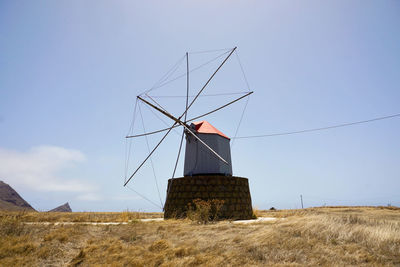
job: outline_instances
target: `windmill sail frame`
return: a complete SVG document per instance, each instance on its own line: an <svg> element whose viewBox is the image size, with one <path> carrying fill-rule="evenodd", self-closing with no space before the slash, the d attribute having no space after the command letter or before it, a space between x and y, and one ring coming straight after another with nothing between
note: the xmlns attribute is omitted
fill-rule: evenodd
<svg viewBox="0 0 400 267"><path fill-rule="evenodd" d="M187 69L187 85L186 104L185 111L177 118L172 115L162 107L152 98L146 92L144 95L151 99L157 105L154 105L148 101L143 98L143 94L136 97L138 99L151 107L174 121L174 123L171 127L147 133L136 135L129 135L125 138L131 138L149 135L165 131L167 131L157 144L148 155L141 163L128 179L125 181L124 186L126 186L145 163L152 155L166 138L173 128L180 126L184 128L182 133L181 142L178 154L177 162L176 162L174 170L173 175L174 176L181 149L183 138L183 133L189 134L195 138L211 152L220 160L227 164L229 163L195 134L186 123L192 121L204 116L208 115L228 106L248 96L254 92L250 92L218 108L213 110L191 119L186 120L187 113L197 99L220 69L235 51L237 47L234 47L223 61L208 79L207 81L199 91L191 102L188 105L189 83L189 68L188 53L186 53ZM182 117L184 117L184 121L181 121ZM159 107L155 106L158 105Z"/></svg>

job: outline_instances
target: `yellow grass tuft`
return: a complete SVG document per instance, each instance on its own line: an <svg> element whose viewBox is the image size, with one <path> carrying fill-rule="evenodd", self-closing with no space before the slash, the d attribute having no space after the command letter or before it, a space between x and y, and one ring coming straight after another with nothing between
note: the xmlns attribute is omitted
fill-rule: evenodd
<svg viewBox="0 0 400 267"><path fill-rule="evenodd" d="M149 251L155 252L159 252L167 249L171 246L167 240L158 240L154 242L149 246Z"/></svg>

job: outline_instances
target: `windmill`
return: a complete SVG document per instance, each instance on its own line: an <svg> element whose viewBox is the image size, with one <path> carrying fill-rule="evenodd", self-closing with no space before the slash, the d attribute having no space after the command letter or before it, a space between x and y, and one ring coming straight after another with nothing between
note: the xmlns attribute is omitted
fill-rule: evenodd
<svg viewBox="0 0 400 267"><path fill-rule="evenodd" d="M224 204L221 210L220 218L250 219L252 215L251 197L247 178L233 176L230 147L230 138L206 121L195 121L222 109L252 94L250 90L241 96L217 108L188 120L187 113L217 73L235 51L236 47L229 50L228 54L189 103L189 56L186 52L186 71L187 85L185 110L178 116L174 116L151 96L146 92L137 96L137 100L143 103L155 111L170 119L173 123L170 127L146 133L126 136L126 138L135 138L165 132L163 136L139 165L125 181L124 186L128 184L164 141L171 131L177 127L183 127L178 154L173 173L172 178L168 180L167 195L164 207L164 218L179 217L184 217L189 204L196 199L211 200L215 199L222 200ZM184 136L186 140L184 171L184 176L180 178L174 178L182 148Z"/></svg>

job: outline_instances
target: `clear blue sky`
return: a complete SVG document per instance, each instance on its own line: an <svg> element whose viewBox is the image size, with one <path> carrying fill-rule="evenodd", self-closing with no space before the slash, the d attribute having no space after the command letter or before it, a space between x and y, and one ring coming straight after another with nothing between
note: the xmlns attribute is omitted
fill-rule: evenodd
<svg viewBox="0 0 400 267"><path fill-rule="evenodd" d="M125 135L129 127L136 95L149 88L186 52L238 46L238 52L253 94L250 99L238 136L298 130L373 118L400 112L400 1L136 1L10 1L0 1L0 179L11 185L38 210L46 210L68 201L74 211L159 210L124 187ZM400 118L387 120L345 128L289 136L236 140L232 152L234 174L249 178L253 203L257 208L300 208L300 193L304 196L304 206L337 205L400 205ZM153 158L163 202L165 197L166 181L170 178L180 136L173 133ZM240 78L236 57L232 58L207 92L247 90ZM225 134L232 137L243 107L242 103L207 119ZM150 165L147 165L129 186L157 202L158 198ZM149 113L144 115L148 129L164 126ZM139 160L147 154L143 139L134 152L134 158ZM208 109L228 100L223 98L213 102L199 102L198 108ZM201 81L201 73L193 77L193 92L197 91ZM185 93L184 79L172 89ZM195 54L192 59L201 62L209 54ZM184 107L183 101L180 106L169 103L174 112ZM148 141L154 144L156 137Z"/></svg>

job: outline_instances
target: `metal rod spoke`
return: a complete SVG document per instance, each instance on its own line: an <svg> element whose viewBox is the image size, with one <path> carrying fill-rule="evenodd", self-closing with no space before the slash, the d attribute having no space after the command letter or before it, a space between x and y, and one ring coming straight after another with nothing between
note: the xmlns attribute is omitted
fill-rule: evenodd
<svg viewBox="0 0 400 267"><path fill-rule="evenodd" d="M180 124L200 142L206 147L222 161L227 164L229 163L224 159L203 141L194 133L190 129L186 123L181 121L181 119L184 115L186 119L187 112L197 99L202 92L213 78L216 74L229 58L233 53L237 47L235 47L224 60L210 77L191 102L186 108L185 110L179 118L176 118L170 114L161 107L161 109L145 100L139 96L137 98L154 108L176 122L169 128L167 132L163 137L146 158L139 166L135 171L125 183L124 186L126 185L154 152L163 141L166 137L169 134L176 124ZM149 134L143 134L144 136Z"/></svg>
<svg viewBox="0 0 400 267"><path fill-rule="evenodd" d="M200 118L211 114L232 104L248 96L254 92L249 92L241 97L234 100L218 108L211 111L195 117L188 120L185 122L190 122ZM166 131L170 128L166 128L155 131L146 133L147 134L140 134L136 135L126 136L126 138L132 138L159 133L165 131ZM179 125L175 125L174 128L181 126Z"/></svg>
<svg viewBox="0 0 400 267"><path fill-rule="evenodd" d="M180 120L180 118L186 113L182 114L179 118L176 118L172 115L165 111L164 111L156 106L145 100L139 96L138 95L138 99L139 99L145 103L152 107L158 111L162 113L171 119L175 121L175 123L182 125L182 126L200 142L206 147L214 154L225 163L228 164L228 162L224 159L210 147L194 133L192 131L188 125ZM173 127L172 127L168 130L171 131Z"/></svg>
<svg viewBox="0 0 400 267"><path fill-rule="evenodd" d="M171 131L175 125L177 123L175 122L169 129L165 135L162 138L159 142L153 149L150 153L145 159L134 172L130 177L124 184L125 187L128 183L138 171L150 157L163 141L166 137Z"/></svg>
<svg viewBox="0 0 400 267"><path fill-rule="evenodd" d="M174 170L172 175L172 179L174 178L177 167L179 160L180 155L183 142L184 133L184 129L182 132L180 144L178 152L177 159L175 163Z"/></svg>
<svg viewBox="0 0 400 267"><path fill-rule="evenodd" d="M193 104L197 99L202 92L213 78L219 70L225 63L233 53L236 49L238 47L234 47L227 57L224 60L210 77L207 81L202 88L191 102L182 115L186 114L187 111Z"/></svg>
<svg viewBox="0 0 400 267"><path fill-rule="evenodd" d="M188 106L189 88L189 62L188 51L186 54L186 59L187 75L187 79L186 98L186 103L185 108L186 110ZM173 174L172 175L172 179L174 178L179 160L182 147L184 134L184 130L183 129L181 139L176 162L174 168ZM187 114L185 112L184 121L186 124ZM169 193L169 189L168 187L167 193Z"/></svg>
<svg viewBox="0 0 400 267"><path fill-rule="evenodd" d="M215 112L228 106L252 94L254 92L250 92L245 95L239 98L224 105L220 107L209 112L203 114L199 116L193 118L187 121L192 121L208 115Z"/></svg>
<svg viewBox="0 0 400 267"><path fill-rule="evenodd" d="M194 137L200 142L207 148L222 161L227 164L229 165L229 163L216 152L202 140L193 132L183 124L182 123L183 128L184 126L186 130Z"/></svg>

